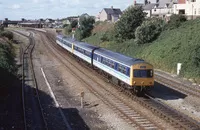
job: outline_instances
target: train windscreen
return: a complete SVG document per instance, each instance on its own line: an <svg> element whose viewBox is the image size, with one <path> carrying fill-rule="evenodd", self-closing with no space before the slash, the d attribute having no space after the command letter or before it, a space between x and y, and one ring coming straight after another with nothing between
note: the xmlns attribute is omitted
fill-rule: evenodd
<svg viewBox="0 0 200 130"><path fill-rule="evenodd" d="M139 78L149 78L153 77L153 70L134 70L133 74L134 72L134 77Z"/></svg>

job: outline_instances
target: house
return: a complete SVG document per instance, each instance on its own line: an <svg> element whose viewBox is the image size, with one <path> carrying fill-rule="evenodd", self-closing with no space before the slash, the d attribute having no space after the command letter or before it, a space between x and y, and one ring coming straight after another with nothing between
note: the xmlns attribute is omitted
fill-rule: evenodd
<svg viewBox="0 0 200 130"><path fill-rule="evenodd" d="M152 11L152 15L155 16L162 17L160 18L165 18L167 15L168 17L171 16L173 13L173 8L174 4L177 4L177 0L157 0L156 3L156 4L153 9Z"/></svg>
<svg viewBox="0 0 200 130"><path fill-rule="evenodd" d="M182 14L186 15L188 19L194 19L198 17L200 17L200 0L178 0L178 2L174 7L174 14Z"/></svg>
<svg viewBox="0 0 200 130"><path fill-rule="evenodd" d="M146 17L152 17L152 11L154 11L154 7L156 6L156 3L149 3L143 6L144 11L142 12L145 12L147 14Z"/></svg>
<svg viewBox="0 0 200 130"><path fill-rule="evenodd" d="M122 13L122 11L121 10L117 8L113 8L113 6L110 7L112 8L104 8L99 14L96 18L96 21L108 21L115 22L121 17Z"/></svg>

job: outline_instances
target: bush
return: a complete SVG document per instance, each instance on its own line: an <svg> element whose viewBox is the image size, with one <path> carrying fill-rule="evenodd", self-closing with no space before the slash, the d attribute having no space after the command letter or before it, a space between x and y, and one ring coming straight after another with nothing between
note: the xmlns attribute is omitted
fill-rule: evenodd
<svg viewBox="0 0 200 130"><path fill-rule="evenodd" d="M142 25L137 28L135 33L136 39L137 44L142 44L146 43L151 42L156 39L159 34L161 33L163 27L162 24L163 26L162 22L163 24L162 20L158 19L151 19L147 21L144 21L142 24Z"/></svg>
<svg viewBox="0 0 200 130"><path fill-rule="evenodd" d="M165 30L170 30L178 28L183 22L187 21L186 17L183 15L179 15L174 14L170 17L170 21L169 21L167 25L166 23Z"/></svg>
<svg viewBox="0 0 200 130"><path fill-rule="evenodd" d="M0 33L0 36L6 37L10 40L14 39L13 38L13 33L8 31L4 31Z"/></svg>

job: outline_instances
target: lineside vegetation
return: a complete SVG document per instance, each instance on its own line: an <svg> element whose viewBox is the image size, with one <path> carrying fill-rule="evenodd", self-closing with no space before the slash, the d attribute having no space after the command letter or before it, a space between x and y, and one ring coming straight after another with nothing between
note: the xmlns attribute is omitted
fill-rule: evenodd
<svg viewBox="0 0 200 130"><path fill-rule="evenodd" d="M9 86L11 85L13 80L17 75L17 67L15 59L15 55L14 48L12 44L13 34L11 32L5 31L1 26L0 33L0 79L1 81L0 88L4 88Z"/></svg>
<svg viewBox="0 0 200 130"><path fill-rule="evenodd" d="M182 69L180 74L182 77L191 78L196 82L200 82L200 39L199 35L200 33L200 19L193 20L187 21L185 16L179 15L173 15L170 17L170 21L167 22L161 19L151 18L145 18L146 14L144 13L142 8L138 7L130 7L125 10L122 16L119 21L113 24L109 22L98 22L94 24L94 28L91 31L90 36L87 35L82 41L83 41L99 46L104 47L111 50L122 53L129 56L137 58L141 58L153 64L155 68L170 72L171 73L176 73L176 69L177 63L182 63Z"/></svg>

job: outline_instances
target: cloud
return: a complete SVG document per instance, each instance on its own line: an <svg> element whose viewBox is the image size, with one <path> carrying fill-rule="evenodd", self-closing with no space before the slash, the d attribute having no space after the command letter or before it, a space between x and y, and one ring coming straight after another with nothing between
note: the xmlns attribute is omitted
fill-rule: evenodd
<svg viewBox="0 0 200 130"><path fill-rule="evenodd" d="M14 4L9 8L14 9L20 9L22 7L18 4Z"/></svg>
<svg viewBox="0 0 200 130"><path fill-rule="evenodd" d="M40 1L38 0L33 0L33 3L38 3Z"/></svg>
<svg viewBox="0 0 200 130"><path fill-rule="evenodd" d="M115 8L119 8L123 10L133 3L133 0L122 0L124 1L116 0L84 0L34 0L15 0L15 4L13 1L9 0L6 1L0 0L0 3L4 3L0 5L0 11L0 19L4 19L4 17L8 17L10 19L18 19L25 18L30 19L45 18L49 17L50 18L61 18L71 16L80 15L84 13L89 13L87 14L92 15L96 16L103 8L108 8L112 6ZM1 15L1 12L5 12L3 13Z"/></svg>

